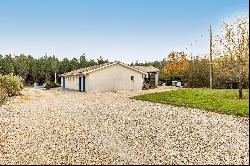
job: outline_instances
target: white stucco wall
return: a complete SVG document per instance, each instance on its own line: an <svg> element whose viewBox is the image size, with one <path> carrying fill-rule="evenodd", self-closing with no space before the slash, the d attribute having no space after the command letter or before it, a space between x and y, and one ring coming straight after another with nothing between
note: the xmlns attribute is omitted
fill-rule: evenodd
<svg viewBox="0 0 250 166"><path fill-rule="evenodd" d="M159 72L157 72L155 76L155 85L158 86L159 82Z"/></svg>
<svg viewBox="0 0 250 166"><path fill-rule="evenodd" d="M143 85L143 74L134 70L128 68L118 64L87 74L85 81L86 85L85 84L86 91L91 92L115 91L124 91L137 90L141 90ZM134 76L134 80L132 81L130 76Z"/></svg>
<svg viewBox="0 0 250 166"><path fill-rule="evenodd" d="M63 77L61 77L61 88L63 88Z"/></svg>
<svg viewBox="0 0 250 166"><path fill-rule="evenodd" d="M76 90L79 90L79 76L69 76L65 77L65 88Z"/></svg>

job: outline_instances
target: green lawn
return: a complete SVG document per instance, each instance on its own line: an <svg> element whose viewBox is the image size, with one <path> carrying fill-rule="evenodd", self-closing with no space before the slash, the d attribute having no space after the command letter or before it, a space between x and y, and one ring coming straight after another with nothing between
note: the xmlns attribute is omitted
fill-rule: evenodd
<svg viewBox="0 0 250 166"><path fill-rule="evenodd" d="M163 92L153 93L136 96L132 97L134 99L142 100L173 105L178 106L197 108L228 114L239 116L243 116L248 117L249 115L249 96L248 89L243 89L243 99L239 100L238 97L238 89L210 89L194 88L192 89L181 89Z"/></svg>

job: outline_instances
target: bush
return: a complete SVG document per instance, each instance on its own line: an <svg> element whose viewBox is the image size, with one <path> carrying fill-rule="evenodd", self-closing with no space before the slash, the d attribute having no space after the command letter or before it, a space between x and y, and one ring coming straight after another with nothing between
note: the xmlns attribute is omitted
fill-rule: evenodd
<svg viewBox="0 0 250 166"><path fill-rule="evenodd" d="M19 85L22 90L24 86L24 80L21 76L15 75L13 77L12 73L11 75L15 80L19 82Z"/></svg>
<svg viewBox="0 0 250 166"><path fill-rule="evenodd" d="M0 105L5 101L8 96L6 91L7 90L0 87Z"/></svg>
<svg viewBox="0 0 250 166"><path fill-rule="evenodd" d="M47 82L45 86L46 90L47 89L53 88L60 87L60 84L53 82Z"/></svg>
<svg viewBox="0 0 250 166"><path fill-rule="evenodd" d="M22 90L22 78L19 76L13 76L13 74L8 75L2 76L0 74L0 84L1 94L1 98L0 96L1 100L7 99L6 98L6 96L10 97L15 95L19 95L20 93L21 88Z"/></svg>

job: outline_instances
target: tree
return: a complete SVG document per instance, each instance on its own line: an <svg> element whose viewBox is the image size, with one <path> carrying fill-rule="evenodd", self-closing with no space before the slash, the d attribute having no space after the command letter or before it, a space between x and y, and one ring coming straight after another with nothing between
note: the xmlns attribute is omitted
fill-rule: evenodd
<svg viewBox="0 0 250 166"><path fill-rule="evenodd" d="M164 66L163 65L162 61L152 61L154 62L149 62L149 65L151 65L156 68L160 69Z"/></svg>
<svg viewBox="0 0 250 166"><path fill-rule="evenodd" d="M79 61L76 59L78 58L74 58L70 60L71 71L72 70L74 70L79 68Z"/></svg>
<svg viewBox="0 0 250 166"><path fill-rule="evenodd" d="M187 58L187 56L184 52L172 51L168 56L166 61L164 63L163 71L166 76L169 83L173 80L181 80L181 78L183 78L185 72L188 66L189 62Z"/></svg>
<svg viewBox="0 0 250 166"><path fill-rule="evenodd" d="M49 79L50 81L56 79L54 77L54 73L58 73L59 71L59 62L58 57L57 59L54 55L48 58L48 63L50 64L50 68L49 72L50 76Z"/></svg>
<svg viewBox="0 0 250 166"><path fill-rule="evenodd" d="M231 62L226 66L227 68L231 79L235 78L238 81L239 95L240 100L242 98L242 94L243 86L245 82L248 82L249 64L249 18L247 17L240 17L242 18L237 18L231 22L223 22L222 29L223 33L220 37L219 35L220 44L216 46L218 51L224 56L223 60L226 62Z"/></svg>
<svg viewBox="0 0 250 166"><path fill-rule="evenodd" d="M86 58L84 53L81 57L80 55L80 60L79 67L82 68L89 66L88 65L87 59Z"/></svg>
<svg viewBox="0 0 250 166"><path fill-rule="evenodd" d="M14 65L14 61L12 57L11 58L11 54L3 56L1 56L1 63L0 61L1 66L2 66L0 71L2 72L0 74L6 75L7 74L14 73L15 71Z"/></svg>
<svg viewBox="0 0 250 166"><path fill-rule="evenodd" d="M100 56L97 60L97 63L100 64L108 63L109 62L108 59L104 60L103 57Z"/></svg>
<svg viewBox="0 0 250 166"><path fill-rule="evenodd" d="M189 62L188 66L184 72L183 77L183 81L184 79L186 83L187 82L190 87L209 87L210 80L209 79L209 62L208 58L205 57L207 56L203 56L201 57L197 56L189 60Z"/></svg>
<svg viewBox="0 0 250 166"><path fill-rule="evenodd" d="M4 73L3 72L3 57L0 53L0 74Z"/></svg>
<svg viewBox="0 0 250 166"><path fill-rule="evenodd" d="M70 71L71 69L70 61L66 58L63 58L63 60L59 62L59 74L62 74Z"/></svg>
<svg viewBox="0 0 250 166"><path fill-rule="evenodd" d="M34 83L35 82L45 82L50 81L50 82L54 81L54 74L56 73L61 74L80 68L92 66L98 64L108 63L108 59L104 60L101 56L97 61L93 59L88 60L85 56L85 54L84 53L81 57L80 55L80 59L74 58L70 60L66 58L60 61L59 59L54 56L55 55L50 56L46 54L40 58L35 59L30 55L27 56L23 54L14 57L10 54L6 55L1 55L0 53L0 75L6 75L12 73L16 75L20 75L24 79L25 83L29 84L29 85Z"/></svg>
<svg viewBox="0 0 250 166"><path fill-rule="evenodd" d="M19 55L21 56L15 56L14 60L15 74L21 76L25 81L26 79L27 78L30 71L30 59L23 54Z"/></svg>

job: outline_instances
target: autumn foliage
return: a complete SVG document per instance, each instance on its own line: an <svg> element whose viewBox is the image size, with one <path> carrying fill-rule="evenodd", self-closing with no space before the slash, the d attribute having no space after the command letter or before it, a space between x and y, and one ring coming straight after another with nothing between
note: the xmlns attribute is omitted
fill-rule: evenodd
<svg viewBox="0 0 250 166"><path fill-rule="evenodd" d="M187 55L183 52L173 52L175 51L171 52L168 56L168 62L167 60L164 66L164 69L163 69L166 74L172 75L176 75L183 74L183 72L187 69L188 65L189 61L188 63Z"/></svg>
<svg viewBox="0 0 250 166"><path fill-rule="evenodd" d="M242 18L237 18L231 22L223 22L222 27L222 34L217 36L214 48L215 52L214 53L216 57L215 63L215 67L217 68L216 78L218 86L220 86L226 83L233 87L232 83L239 88L239 98L242 98L242 88L248 87L249 79L249 17L240 17Z"/></svg>
<svg viewBox="0 0 250 166"><path fill-rule="evenodd" d="M170 85L172 81L176 80L182 82L184 86L193 87L205 87L209 85L209 69L208 62L207 58L194 57L191 59L187 59L187 54L183 52L173 51L168 56L164 64L162 71L164 73L166 81Z"/></svg>
<svg viewBox="0 0 250 166"><path fill-rule="evenodd" d="M242 92L242 88L248 88L249 78L249 22L248 18L242 17L244 18L238 18L232 22L224 22L222 26L222 33L215 38L213 48L213 63L214 71L213 75L214 77L214 81L213 88L239 88ZM199 57L193 57L188 59L186 53L173 51L169 54L164 62L162 72L169 85L171 81L176 80L181 81L190 87L209 87L209 63L208 56L204 55Z"/></svg>

